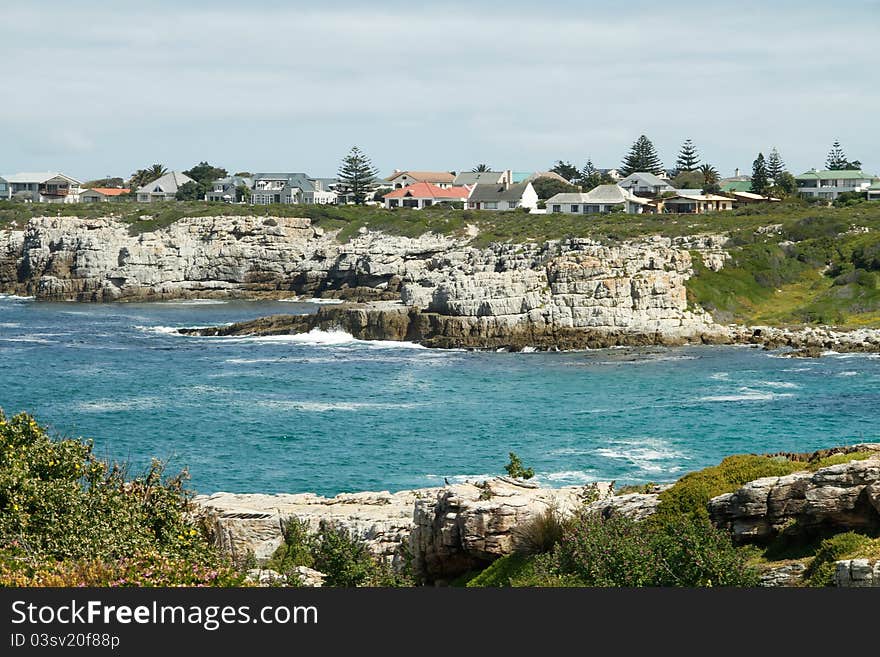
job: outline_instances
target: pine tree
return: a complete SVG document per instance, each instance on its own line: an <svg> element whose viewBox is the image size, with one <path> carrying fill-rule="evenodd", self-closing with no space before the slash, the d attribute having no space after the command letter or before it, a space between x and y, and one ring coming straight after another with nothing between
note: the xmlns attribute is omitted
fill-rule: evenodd
<svg viewBox="0 0 880 657"><path fill-rule="evenodd" d="M579 182L582 188L582 191L587 192L602 184L603 180L603 176L601 172L595 168L591 160L589 157L586 163L579 175Z"/></svg>
<svg viewBox="0 0 880 657"><path fill-rule="evenodd" d="M698 152L690 139L687 139L682 146L676 162L676 173L687 171L693 171L699 168L700 158Z"/></svg>
<svg viewBox="0 0 880 657"><path fill-rule="evenodd" d="M636 172L648 172L657 175L664 173L663 165L658 156L655 148L651 141L643 134L633 145L628 155L624 158L620 172L624 177Z"/></svg>
<svg viewBox="0 0 880 657"><path fill-rule="evenodd" d="M363 204L370 187L375 184L378 171L373 165L369 157L365 154L355 145L343 160L338 171L338 177L341 189L344 193L352 195L356 204Z"/></svg>
<svg viewBox="0 0 880 657"><path fill-rule="evenodd" d="M567 182L575 179L578 177L579 173L576 167L569 162L563 162L562 160L558 160L550 170L564 178Z"/></svg>
<svg viewBox="0 0 880 657"><path fill-rule="evenodd" d="M775 147L771 151L768 157L766 166L768 177L775 181L779 179L781 175L785 170L785 165L780 155Z"/></svg>
<svg viewBox="0 0 880 657"><path fill-rule="evenodd" d="M849 165L849 163L839 141L835 140L830 150L826 159L826 168L829 170L841 170L846 169Z"/></svg>
<svg viewBox="0 0 880 657"><path fill-rule="evenodd" d="M767 167L763 154L759 153L756 159L753 163L753 168L751 184L751 192L766 196L769 185Z"/></svg>

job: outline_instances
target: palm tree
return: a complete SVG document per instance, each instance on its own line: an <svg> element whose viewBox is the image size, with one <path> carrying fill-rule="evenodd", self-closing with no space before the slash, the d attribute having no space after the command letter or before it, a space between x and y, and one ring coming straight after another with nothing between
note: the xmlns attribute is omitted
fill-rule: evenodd
<svg viewBox="0 0 880 657"><path fill-rule="evenodd" d="M481 163L472 169L472 172L487 172L491 170L491 168L488 164L482 163Z"/></svg>
<svg viewBox="0 0 880 657"><path fill-rule="evenodd" d="M149 183L159 178L168 173L167 168L161 164L155 164L145 169L140 169L132 174L129 181L129 185L132 189L136 189Z"/></svg>
<svg viewBox="0 0 880 657"><path fill-rule="evenodd" d="M153 165L147 169L147 173L151 176L151 179L156 179L161 177L167 174L168 172L167 168L163 165L158 163Z"/></svg>

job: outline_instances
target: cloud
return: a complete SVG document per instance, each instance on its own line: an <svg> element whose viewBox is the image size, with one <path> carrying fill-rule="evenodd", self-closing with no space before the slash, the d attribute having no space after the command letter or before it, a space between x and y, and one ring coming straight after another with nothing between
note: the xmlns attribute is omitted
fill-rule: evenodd
<svg viewBox="0 0 880 657"><path fill-rule="evenodd" d="M46 81L13 93L13 102L0 103L0 121L15 128L0 168L59 167L48 155L72 170L104 175L109 169L131 170L156 157L178 168L209 157L230 168L285 169L331 173L351 143L361 143L381 167L464 168L483 160L517 169L545 168L556 158L616 165L632 141L643 132L651 136L669 164L684 137L694 138L704 155L723 170L748 166L757 151L777 145L794 169L820 163L829 142L838 137L865 163L880 146L878 134L866 132L880 106L880 94L864 75L876 56L877 4L856 4L845 12L813 2L754 5L724 13L705 10L704 3L667 3L661 12L648 2L599 7L551 0L539 6L519 2L450 4L412 9L409 3L388 2L371 8L343 2L291 6L287 3L207 3L194 7L162 3L104 12L86 5L55 4L52 21L39 20L46 8L21 3L8 11L0 28L0 52L7 70L29 70ZM40 150L31 136L60 121L70 132L53 137L53 149Z"/></svg>

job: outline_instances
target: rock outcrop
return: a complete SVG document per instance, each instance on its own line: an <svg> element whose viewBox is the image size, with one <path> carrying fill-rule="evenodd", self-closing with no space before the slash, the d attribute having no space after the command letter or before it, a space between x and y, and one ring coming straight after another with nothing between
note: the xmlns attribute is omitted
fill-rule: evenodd
<svg viewBox="0 0 880 657"><path fill-rule="evenodd" d="M836 561L834 580L835 586L847 588L862 587L880 587L880 560L858 559Z"/></svg>
<svg viewBox="0 0 880 657"><path fill-rule="evenodd" d="M259 563L265 563L282 543L284 529L293 517L308 524L316 532L322 522L329 522L361 538L375 555L399 567L408 561L417 576L429 582L454 577L512 552L514 528L550 507L565 513L588 500L611 495L611 485L605 484L550 489L502 477L481 482L399 492L341 494L330 499L311 494L273 495L220 493L195 498L199 513L211 525L217 545L239 561L252 554Z"/></svg>
<svg viewBox="0 0 880 657"><path fill-rule="evenodd" d="M826 467L813 472L805 471L781 477L767 477L750 482L736 491L713 498L709 503L710 516L715 524L731 531L735 540L741 543L768 541L785 529L787 535L802 534L807 536L824 531L875 531L880 529L880 444L860 445L861 449L876 451L877 455L869 458Z"/></svg>

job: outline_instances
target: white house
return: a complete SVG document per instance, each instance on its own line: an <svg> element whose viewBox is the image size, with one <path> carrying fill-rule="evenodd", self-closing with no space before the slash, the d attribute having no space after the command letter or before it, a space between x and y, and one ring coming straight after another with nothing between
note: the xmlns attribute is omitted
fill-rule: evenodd
<svg viewBox="0 0 880 657"><path fill-rule="evenodd" d="M324 184L321 179L313 178L304 173L259 173L254 175L251 197L251 203L258 205L266 205L275 203L284 204L331 204L337 202L337 193L324 188Z"/></svg>
<svg viewBox="0 0 880 657"><path fill-rule="evenodd" d="M130 190L122 188L89 188L81 191L79 195L79 202L99 202L118 201L123 196L128 194Z"/></svg>
<svg viewBox="0 0 880 657"><path fill-rule="evenodd" d="M8 182L4 177L0 177L0 200L6 200L10 198L11 190L10 186Z"/></svg>
<svg viewBox="0 0 880 657"><path fill-rule="evenodd" d="M538 202L538 196L531 182L524 182L512 185L507 183L493 184L482 183L474 185L467 200L467 207L471 209L494 210L513 210L521 208L532 210L537 208Z"/></svg>
<svg viewBox="0 0 880 657"><path fill-rule="evenodd" d="M812 170L796 176L797 188L800 195L806 197L813 197L833 201L841 194L847 192L866 192L872 184L872 176L857 170L824 170L820 171Z"/></svg>
<svg viewBox="0 0 880 657"><path fill-rule="evenodd" d="M666 213L703 214L709 212L732 210L734 201L729 197L711 194L684 194L678 193L674 196L657 201L658 206Z"/></svg>
<svg viewBox="0 0 880 657"><path fill-rule="evenodd" d="M453 182L455 178L454 174L447 172L415 171L408 171L394 170L396 171L385 179L394 189L398 189L421 182L431 184L441 188L445 188L454 187Z"/></svg>
<svg viewBox="0 0 880 657"><path fill-rule="evenodd" d="M867 200L880 200L880 179L878 179L873 181L871 185L867 191Z"/></svg>
<svg viewBox="0 0 880 657"><path fill-rule="evenodd" d="M615 184L607 184L598 186L589 192L561 193L555 195L546 201L547 213L592 214L622 211L628 214L641 214L650 208L651 204L649 200L635 195Z"/></svg>
<svg viewBox="0 0 880 657"><path fill-rule="evenodd" d="M647 197L656 197L667 192L675 192L674 188L668 181L648 172L635 172L616 182L621 188L625 189L638 196Z"/></svg>
<svg viewBox="0 0 880 657"><path fill-rule="evenodd" d="M78 201L78 196L81 191L81 182L73 178L57 172L43 172L41 173L22 173L3 176L8 185L8 198L18 199L26 201L45 203L74 203Z"/></svg>
<svg viewBox="0 0 880 657"><path fill-rule="evenodd" d="M466 202L471 190L466 187L450 187L444 188L428 183L420 182L386 193L383 198L384 204L387 209L402 207L420 209L441 203Z"/></svg>
<svg viewBox="0 0 880 657"><path fill-rule="evenodd" d="M176 194L180 187L189 182L195 182L192 178L180 172L172 171L149 183L141 187L137 191L137 201L145 203L168 201L172 201L176 200Z"/></svg>

